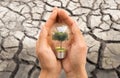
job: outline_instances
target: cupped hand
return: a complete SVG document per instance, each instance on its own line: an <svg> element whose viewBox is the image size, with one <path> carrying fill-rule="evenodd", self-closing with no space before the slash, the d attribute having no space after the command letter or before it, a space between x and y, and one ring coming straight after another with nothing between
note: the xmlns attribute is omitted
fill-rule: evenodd
<svg viewBox="0 0 120 78"><path fill-rule="evenodd" d="M50 31L52 26L56 23L57 13L57 8L54 8L53 12L52 13L49 18L45 24L46 25L42 27L41 32L38 39L36 43L36 53L40 62L41 66L41 69L44 71L46 71L54 74L55 75L60 73L61 69L61 64L59 60L57 60L55 55L51 47L48 42L49 40L48 39L49 31Z"/></svg>
<svg viewBox="0 0 120 78"><path fill-rule="evenodd" d="M71 32L71 38L72 36L71 44L68 46L67 55L65 59L63 59L62 64L64 69L66 73L74 72L75 73L79 72L81 69L81 68L85 69L86 60L87 50L87 46L85 42L84 38L81 32L80 31L80 30L77 25L69 16L63 9L59 9L58 14L59 18L64 21L65 24L67 24ZM85 78L87 77L83 77L81 78Z"/></svg>

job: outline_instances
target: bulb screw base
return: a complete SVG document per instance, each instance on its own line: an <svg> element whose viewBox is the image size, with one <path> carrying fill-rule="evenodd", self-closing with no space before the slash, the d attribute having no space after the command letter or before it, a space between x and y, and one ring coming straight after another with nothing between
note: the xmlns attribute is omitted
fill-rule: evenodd
<svg viewBox="0 0 120 78"><path fill-rule="evenodd" d="M57 54L56 55L58 59L64 59L66 54L66 53L61 51L57 51Z"/></svg>

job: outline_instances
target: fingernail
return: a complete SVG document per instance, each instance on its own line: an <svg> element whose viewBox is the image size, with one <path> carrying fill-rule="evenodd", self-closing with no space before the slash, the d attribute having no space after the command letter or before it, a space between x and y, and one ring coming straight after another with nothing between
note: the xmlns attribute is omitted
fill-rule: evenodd
<svg viewBox="0 0 120 78"><path fill-rule="evenodd" d="M53 14L56 14L58 12L55 10L54 9Z"/></svg>
<svg viewBox="0 0 120 78"><path fill-rule="evenodd" d="M53 11L57 9L57 7L55 7L54 6Z"/></svg>

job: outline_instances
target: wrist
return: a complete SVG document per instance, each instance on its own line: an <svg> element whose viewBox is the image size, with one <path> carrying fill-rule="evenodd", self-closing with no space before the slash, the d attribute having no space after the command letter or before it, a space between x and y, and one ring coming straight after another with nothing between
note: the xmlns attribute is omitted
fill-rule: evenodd
<svg viewBox="0 0 120 78"><path fill-rule="evenodd" d="M52 71L44 70L42 69L40 73L40 74L39 78L58 78L60 73L56 72L57 71Z"/></svg>
<svg viewBox="0 0 120 78"><path fill-rule="evenodd" d="M87 75L85 67L85 65L80 65L79 67L75 68L71 71L66 73L67 78L88 78Z"/></svg>

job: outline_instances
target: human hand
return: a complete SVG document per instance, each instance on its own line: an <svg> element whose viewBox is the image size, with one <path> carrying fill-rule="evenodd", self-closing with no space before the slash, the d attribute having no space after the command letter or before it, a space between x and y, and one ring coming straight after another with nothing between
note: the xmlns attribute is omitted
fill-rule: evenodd
<svg viewBox="0 0 120 78"><path fill-rule="evenodd" d="M59 19L63 20L65 24L66 23L68 25L71 32L71 38L72 36L71 44L68 46L67 55L65 59L64 58L62 62L63 66L64 69L67 74L67 77L70 78L87 78L87 76L85 68L86 60L87 50L87 46L81 32L80 31L77 25L68 15L64 10L60 9L59 9L58 13Z"/></svg>
<svg viewBox="0 0 120 78"><path fill-rule="evenodd" d="M72 41L70 46L70 44L65 45L68 46L68 49L66 58L63 61L62 59L62 64L64 69L67 74L68 78L72 77L73 78L80 78L78 77L79 75L83 78L87 78L86 72L85 70L86 56L87 52L87 48L83 37L79 29L73 20L68 16L64 10L56 8L53 12L43 28L40 34L40 36L37 42L36 47L36 54L37 54L39 59L41 63L41 67L43 71L43 74L40 75L40 77L43 76L42 78L47 78L44 73L44 71L46 72L47 70L47 75L49 73L48 72L52 72L48 75L53 75L51 76L48 77L51 78L49 77L53 78L59 76L58 75L59 72L60 74L61 66L60 61L57 60L54 53L49 44L51 44L51 40L49 38L51 37L46 37L50 34L48 34L50 31L52 27L55 23L64 23L68 25L70 29L72 34L71 33L72 40L69 41ZM57 42L56 43L57 45ZM41 72L42 74L42 71ZM55 76L53 77L52 76Z"/></svg>
<svg viewBox="0 0 120 78"><path fill-rule="evenodd" d="M41 31L40 35L36 43L36 53L40 62L41 66L41 71L40 78L49 78L47 77L52 78L57 78L60 73L61 69L61 64L59 60L57 60L55 55L48 42L48 38L49 32L50 31L52 26L56 23L57 13L57 8L54 8L54 9L50 17L47 21L45 25L45 27L44 25Z"/></svg>

